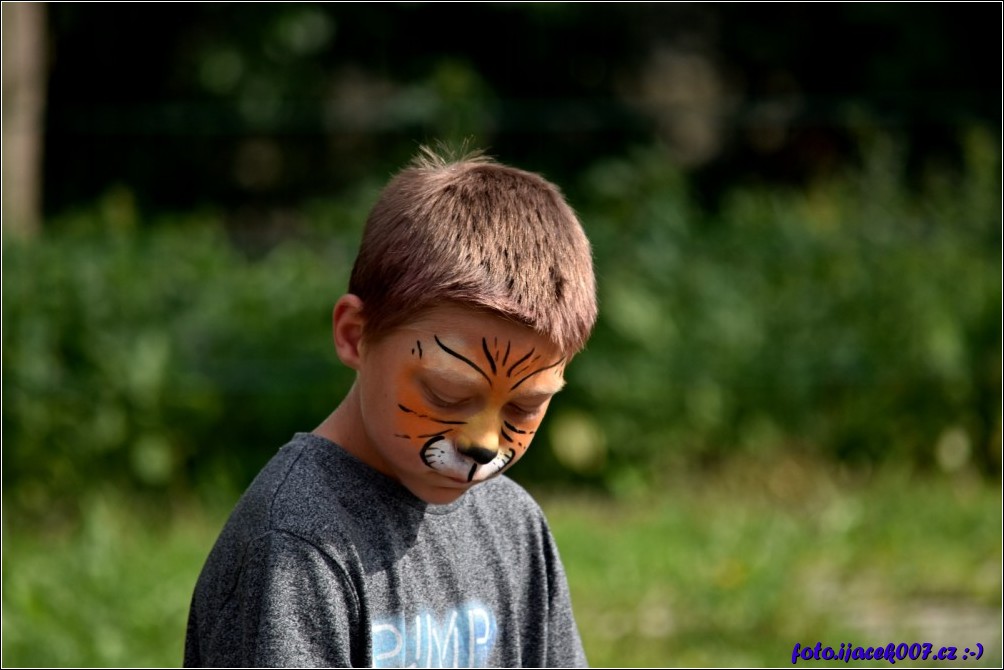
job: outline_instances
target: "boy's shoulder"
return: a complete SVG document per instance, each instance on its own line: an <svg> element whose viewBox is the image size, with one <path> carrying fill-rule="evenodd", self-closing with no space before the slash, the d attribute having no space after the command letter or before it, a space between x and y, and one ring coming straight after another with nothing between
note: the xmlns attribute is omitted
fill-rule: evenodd
<svg viewBox="0 0 1004 670"><path fill-rule="evenodd" d="M401 485L363 463L336 444L311 433L297 433L267 464L245 494L240 506L253 508L264 529L286 532L311 540L319 540L330 535L333 528L340 529L339 535L372 534L373 528L424 523L467 523L470 516L511 529L513 525L529 524L526 530L533 532L546 523L537 501L520 485L503 474L474 486L454 502L444 505L432 505L419 500Z"/></svg>

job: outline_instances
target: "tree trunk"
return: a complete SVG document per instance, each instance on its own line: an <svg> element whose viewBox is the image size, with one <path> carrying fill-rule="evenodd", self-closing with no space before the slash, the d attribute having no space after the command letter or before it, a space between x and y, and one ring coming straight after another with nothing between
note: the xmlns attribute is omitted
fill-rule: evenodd
<svg viewBox="0 0 1004 670"><path fill-rule="evenodd" d="M42 134L46 76L45 3L5 3L2 7L2 224L3 234L27 237L36 234L41 224L41 180Z"/></svg>

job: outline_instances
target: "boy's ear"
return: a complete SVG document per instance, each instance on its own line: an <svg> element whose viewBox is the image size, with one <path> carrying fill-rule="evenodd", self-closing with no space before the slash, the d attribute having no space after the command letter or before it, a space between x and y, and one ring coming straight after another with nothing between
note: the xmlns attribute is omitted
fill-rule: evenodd
<svg viewBox="0 0 1004 670"><path fill-rule="evenodd" d="M360 365L362 341L365 320L362 313L363 303L360 298L352 294L345 294L335 304L332 317L333 325L333 336L336 352L342 362L347 366L358 371Z"/></svg>

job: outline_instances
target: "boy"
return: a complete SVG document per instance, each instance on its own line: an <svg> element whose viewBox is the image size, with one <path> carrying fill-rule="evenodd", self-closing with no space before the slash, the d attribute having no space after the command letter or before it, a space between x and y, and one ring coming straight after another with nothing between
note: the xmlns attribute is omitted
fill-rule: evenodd
<svg viewBox="0 0 1004 670"><path fill-rule="evenodd" d="M565 365L585 344L597 316L590 246L578 221L556 187L539 176L475 156L451 163L428 152L390 181L370 213L347 293L333 310L333 341L340 360L356 371L356 381L336 409L310 434L299 433L266 465L239 502L210 555L195 588L187 632L184 665L497 667L502 666L584 666L586 661L572 614L563 568L542 512L523 489L502 474L525 454L554 394L561 390Z"/></svg>

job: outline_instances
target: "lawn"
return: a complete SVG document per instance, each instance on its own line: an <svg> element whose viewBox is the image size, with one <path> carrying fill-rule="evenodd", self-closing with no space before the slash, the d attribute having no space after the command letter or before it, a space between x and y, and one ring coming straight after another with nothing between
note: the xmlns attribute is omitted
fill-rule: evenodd
<svg viewBox="0 0 1004 670"><path fill-rule="evenodd" d="M950 481L907 477L901 473L834 473L784 460L770 468L748 467L681 483L656 498L639 499L631 503L605 503L594 498L559 498L544 501L567 568L578 620L590 662L598 666L789 666L794 644L839 648L841 644L869 647L930 642L936 654L941 646L956 646L959 665L966 647L981 643L985 650L978 662L968 657L964 665L1001 665L1001 489L973 480ZM907 661L905 665L938 665L929 659L927 663ZM890 665L885 660L854 665Z"/></svg>
<svg viewBox="0 0 1004 670"><path fill-rule="evenodd" d="M896 665L959 665L988 667L1001 665L1001 493L999 485L965 477L939 478L910 477L901 472L841 472L784 459L769 467L746 464L669 483L661 493L620 500L582 494L535 491L548 514L569 576L575 609L590 662L595 666L790 666L793 646L854 644L864 647L915 642L959 648L954 662L901 662ZM87 504L81 524L61 531L22 527L5 515L3 531L3 666L179 666L188 602L197 573L226 513L192 507L152 513L107 497ZM965 647L984 646L983 658L961 661Z"/></svg>

